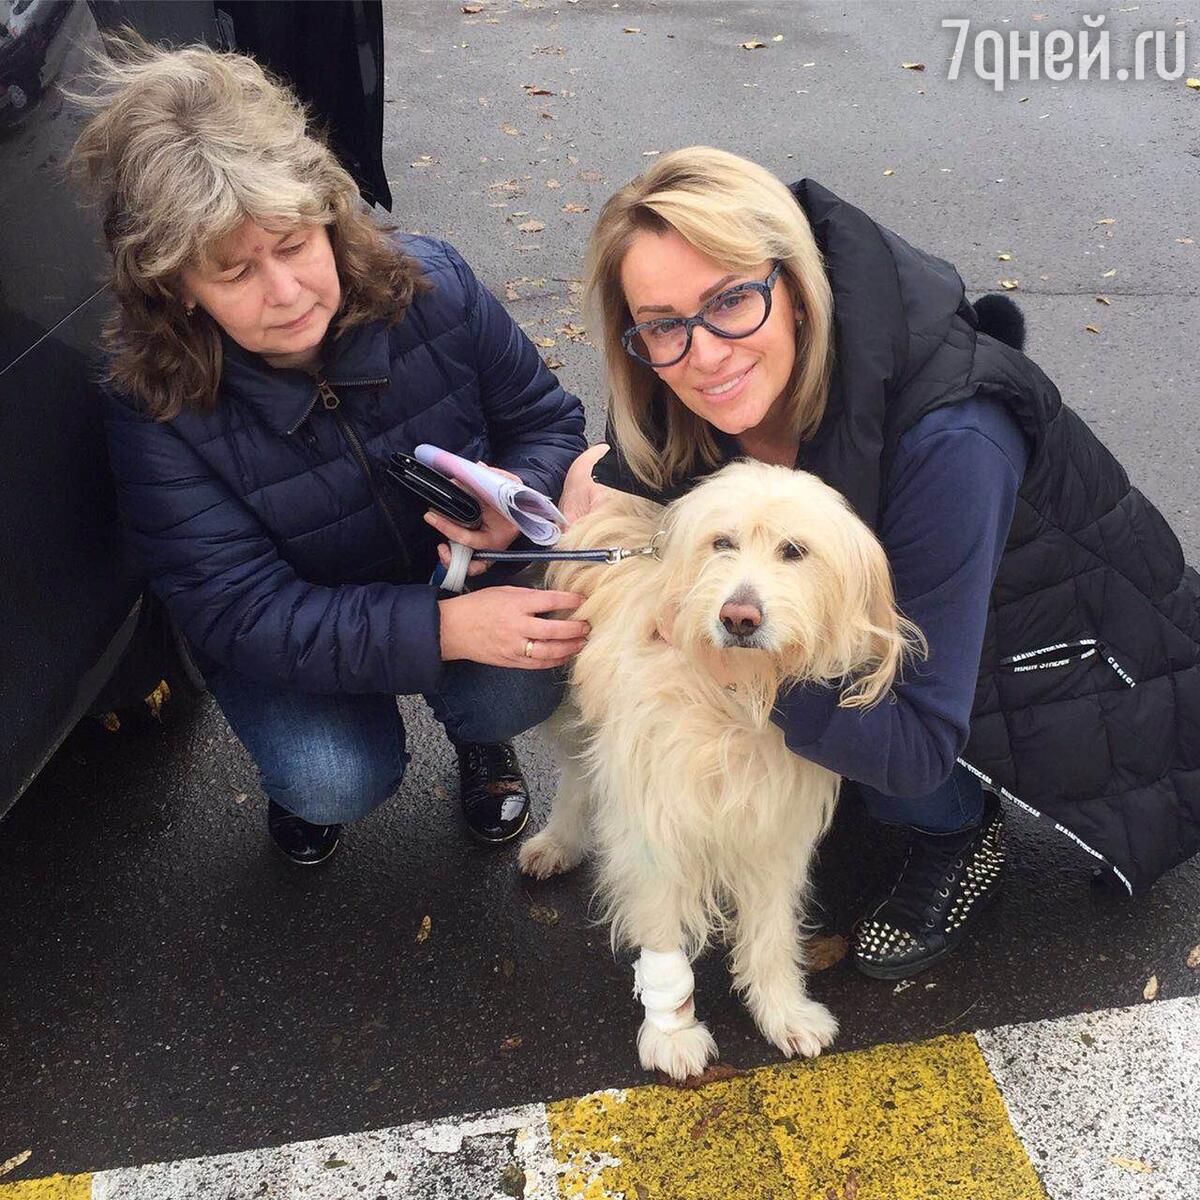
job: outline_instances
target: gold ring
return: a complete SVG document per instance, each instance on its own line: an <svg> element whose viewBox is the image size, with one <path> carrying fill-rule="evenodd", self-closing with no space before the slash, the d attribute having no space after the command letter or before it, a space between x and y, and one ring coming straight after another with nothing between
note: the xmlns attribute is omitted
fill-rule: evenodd
<svg viewBox="0 0 1200 1200"><path fill-rule="evenodd" d="M533 649L535 644L533 640L530 639L525 642L524 655L527 658L532 658L533 654Z"/></svg>

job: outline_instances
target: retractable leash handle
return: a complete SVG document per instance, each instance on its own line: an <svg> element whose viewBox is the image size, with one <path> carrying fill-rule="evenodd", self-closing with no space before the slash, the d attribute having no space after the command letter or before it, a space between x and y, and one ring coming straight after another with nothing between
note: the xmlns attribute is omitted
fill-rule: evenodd
<svg viewBox="0 0 1200 1200"><path fill-rule="evenodd" d="M443 590L455 593L462 592L466 583L468 567L473 558L488 562L541 563L559 561L581 561L614 564L631 557L659 556L663 531L658 531L648 546L636 548L621 547L571 550L495 551L474 551L471 547L450 541L450 561L441 585Z"/></svg>

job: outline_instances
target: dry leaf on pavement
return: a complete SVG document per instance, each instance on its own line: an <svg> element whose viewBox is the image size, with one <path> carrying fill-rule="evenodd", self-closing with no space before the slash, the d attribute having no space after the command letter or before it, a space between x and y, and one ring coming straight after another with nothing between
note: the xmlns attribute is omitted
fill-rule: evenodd
<svg viewBox="0 0 1200 1200"><path fill-rule="evenodd" d="M1 1163L0 1164L0 1176L7 1174L19 1167L30 1158L32 1151L27 1149Z"/></svg>
<svg viewBox="0 0 1200 1200"><path fill-rule="evenodd" d="M1093 324L1088 324L1084 326L1084 330L1093 334L1098 334L1100 331L1098 327Z"/></svg>
<svg viewBox="0 0 1200 1200"><path fill-rule="evenodd" d="M766 43L756 38L754 38L740 44L742 49L751 50L762 48L766 48Z"/></svg>
<svg viewBox="0 0 1200 1200"><path fill-rule="evenodd" d="M1116 269L1114 268L1106 271L1102 273L1102 278L1110 278L1114 277L1116 273Z"/></svg>
<svg viewBox="0 0 1200 1200"><path fill-rule="evenodd" d="M1111 225L1115 223L1115 218L1100 218L1102 219L1097 219L1096 224L1099 225Z"/></svg>
<svg viewBox="0 0 1200 1200"><path fill-rule="evenodd" d="M562 211L569 213L581 213L589 211L588 207L574 202L568 202L562 206Z"/></svg>
<svg viewBox="0 0 1200 1200"><path fill-rule="evenodd" d="M1200 967L1200 943L1192 948L1187 957L1186 962L1186 966L1190 969L1194 970Z"/></svg>
<svg viewBox="0 0 1200 1200"><path fill-rule="evenodd" d="M997 252L997 259L1001 261L1011 261L1013 255L1009 252Z"/></svg>
<svg viewBox="0 0 1200 1200"><path fill-rule="evenodd" d="M1152 1001L1157 997L1159 989L1159 983L1157 975L1152 975L1146 984L1143 990L1143 996L1146 1001Z"/></svg>
<svg viewBox="0 0 1200 1200"><path fill-rule="evenodd" d="M848 941L843 935L833 935L829 936L815 936L808 939L805 955L809 971L815 973L824 970L842 960L848 952L849 946Z"/></svg>
<svg viewBox="0 0 1200 1200"><path fill-rule="evenodd" d="M522 90L527 94L533 96L545 96L555 94L550 90L534 84L521 84Z"/></svg>
<svg viewBox="0 0 1200 1200"><path fill-rule="evenodd" d="M1200 78L1188 77L1185 82L1187 87L1196 90L1200 90Z"/></svg>
<svg viewBox="0 0 1200 1200"><path fill-rule="evenodd" d="M623 32L629 34L639 34L641 31L640 27L630 27L626 26L628 27L624 27Z"/></svg>
<svg viewBox="0 0 1200 1200"><path fill-rule="evenodd" d="M503 1039L498 1048L501 1053L508 1053L521 1047L523 1039L520 1035L512 1035Z"/></svg>
<svg viewBox="0 0 1200 1200"><path fill-rule="evenodd" d="M504 286L505 288L505 299L510 302L521 299L520 295L517 291L513 281L506 281Z"/></svg>
<svg viewBox="0 0 1200 1200"><path fill-rule="evenodd" d="M553 371L560 369L565 366L564 361L553 356L543 357L543 361L549 370Z"/></svg>
<svg viewBox="0 0 1200 1200"><path fill-rule="evenodd" d="M534 345L540 348L553 348L556 344L555 339L545 336L536 336L531 338Z"/></svg>
<svg viewBox="0 0 1200 1200"><path fill-rule="evenodd" d="M540 924L551 926L557 924L559 917L558 911L552 907L535 904L530 907L529 912L531 919Z"/></svg>
<svg viewBox="0 0 1200 1200"><path fill-rule="evenodd" d="M1095 296L1096 302L1106 306L1111 306L1111 302L1106 296L1100 295Z"/></svg>
<svg viewBox="0 0 1200 1200"><path fill-rule="evenodd" d="M1154 1169L1151 1165L1142 1160L1119 1156L1109 1156L1109 1161L1115 1165L1133 1173L1140 1173L1145 1174L1152 1173Z"/></svg>
<svg viewBox="0 0 1200 1200"><path fill-rule="evenodd" d="M550 178L545 181L545 186L549 189L557 189L561 187L561 183L558 179Z"/></svg>
<svg viewBox="0 0 1200 1200"><path fill-rule="evenodd" d="M423 943L429 937L431 930L431 917L425 914L422 919L416 937L417 943Z"/></svg>
<svg viewBox="0 0 1200 1200"><path fill-rule="evenodd" d="M539 220L533 218L524 222L517 226L518 230L524 233L536 233L545 229L545 223Z"/></svg>
<svg viewBox="0 0 1200 1200"><path fill-rule="evenodd" d="M501 131L510 136L517 137L522 136L520 131L510 123L504 122L499 127Z"/></svg>
<svg viewBox="0 0 1200 1200"><path fill-rule="evenodd" d="M465 14L477 14L483 11L484 7L482 4L462 4L462 12Z"/></svg>
<svg viewBox="0 0 1200 1200"><path fill-rule="evenodd" d="M1006 290L1016 290L1019 286L1019 280L1015 279L1002 279L998 282L1002 288Z"/></svg>
<svg viewBox="0 0 1200 1200"><path fill-rule="evenodd" d="M903 69L918 71L922 72L925 71L925 64L920 62L903 62L901 65Z"/></svg>
<svg viewBox="0 0 1200 1200"><path fill-rule="evenodd" d="M890 168L883 170L883 176L888 177L894 175L894 170Z"/></svg>

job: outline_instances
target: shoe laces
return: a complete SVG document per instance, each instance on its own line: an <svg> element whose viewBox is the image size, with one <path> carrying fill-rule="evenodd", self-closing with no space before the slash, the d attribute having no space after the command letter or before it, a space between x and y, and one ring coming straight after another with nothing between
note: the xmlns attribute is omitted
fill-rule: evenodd
<svg viewBox="0 0 1200 1200"><path fill-rule="evenodd" d="M908 922L911 928L920 928L930 916L944 912L971 853L971 843L980 833L974 829L969 840L946 839L947 844L939 844L938 840L915 833L910 842L906 857L893 890L885 903L895 918Z"/></svg>
<svg viewBox="0 0 1200 1200"><path fill-rule="evenodd" d="M490 781L519 781L520 775L516 755L510 742L470 744L462 747L465 755L467 770L472 773L480 772Z"/></svg>

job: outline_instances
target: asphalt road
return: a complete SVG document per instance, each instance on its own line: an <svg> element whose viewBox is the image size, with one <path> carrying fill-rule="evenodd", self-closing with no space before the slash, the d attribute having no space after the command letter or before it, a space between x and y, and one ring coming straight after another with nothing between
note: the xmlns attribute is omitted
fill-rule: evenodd
<svg viewBox="0 0 1200 1200"><path fill-rule="evenodd" d="M41 1175L253 1147L639 1082L630 974L589 919L586 875L531 888L516 876L513 852L475 849L459 834L450 748L419 706L404 703L414 759L402 792L353 830L327 869L300 873L271 851L252 765L210 701L193 713L108 734L93 725L78 730L0 827L0 1157L31 1147L24 1174ZM468 16L459 3L387 3L386 159L400 227L450 238L556 362L563 381L586 399L592 434L600 432L603 397L597 351L571 336L585 236L604 198L661 150L702 141L755 157L785 179L812 176L919 245L956 263L973 294L1013 278L1029 324L1029 351L1173 523L1190 561L1200 561L1197 293L1200 96L1180 80L1016 82L999 95L980 79L946 80L953 39L939 4L492 2ZM1156 973L1163 998L1200 994L1200 974L1183 963L1199 936L1200 865L1181 867L1135 903L1089 887L1090 864L1063 839L1017 814L1006 890L957 960L900 993L837 965L815 978L814 990L841 1018L840 1050L1139 1002L1146 979ZM846 931L862 899L891 869L897 844L869 827L850 799L820 859L819 888L834 928ZM711 953L697 969L702 1008L719 1033L723 1060L744 1066L775 1058L730 994L721 954ZM971 6L976 27L1078 29L1080 14L1061 5ZM1108 18L1118 43L1140 28L1174 29L1183 6L1146 3ZM540 815L554 788L548 759L535 734L522 747ZM1200 75L1200 20L1189 27L1188 75Z"/></svg>

